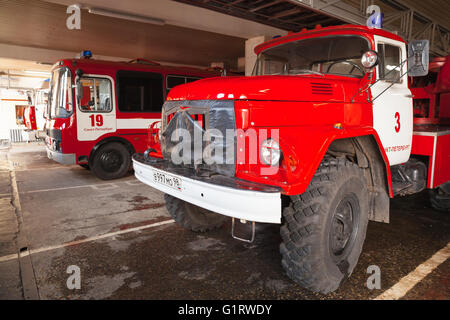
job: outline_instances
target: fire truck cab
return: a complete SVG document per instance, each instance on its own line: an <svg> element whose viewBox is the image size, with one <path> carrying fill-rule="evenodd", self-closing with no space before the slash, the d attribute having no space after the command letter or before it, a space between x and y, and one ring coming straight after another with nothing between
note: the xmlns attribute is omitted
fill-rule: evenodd
<svg viewBox="0 0 450 320"><path fill-rule="evenodd" d="M168 67L148 60L138 59L128 62L114 62L89 59L92 55L89 51L85 51L82 59L67 59L58 61L53 68L50 89L46 125L46 144L48 157L62 164L77 164L90 169L98 177L105 180L119 178L126 174L131 164L131 155L136 152L142 152L146 149L147 127L160 120L163 101L170 90L177 85L192 82L202 78L216 76L220 74L188 67Z"/></svg>

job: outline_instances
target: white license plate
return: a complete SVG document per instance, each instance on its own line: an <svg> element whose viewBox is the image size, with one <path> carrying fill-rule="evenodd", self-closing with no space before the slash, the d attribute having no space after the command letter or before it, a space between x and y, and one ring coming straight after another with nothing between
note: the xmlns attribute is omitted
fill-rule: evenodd
<svg viewBox="0 0 450 320"><path fill-rule="evenodd" d="M182 181L180 178L161 172L157 171L153 171L153 178L154 182L173 188L179 190L181 190L182 185Z"/></svg>

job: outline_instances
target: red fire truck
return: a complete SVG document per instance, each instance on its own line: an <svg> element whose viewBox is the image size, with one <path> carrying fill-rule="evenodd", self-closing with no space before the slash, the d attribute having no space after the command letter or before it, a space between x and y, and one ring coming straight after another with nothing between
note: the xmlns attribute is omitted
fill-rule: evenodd
<svg viewBox="0 0 450 320"><path fill-rule="evenodd" d="M255 236L255 222L280 224L282 265L289 277L306 288L325 293L335 290L353 271L361 253L369 220L389 223L389 197L421 191L426 186L434 188L449 182L450 128L441 123L425 128L413 127L413 96L408 84L408 77L425 76L428 72L428 41L413 41L408 44L399 36L381 29L349 25L308 30L274 39L256 47L257 59L253 77L218 78L208 79L175 88L167 98L162 110L161 149L163 159L153 158L151 152L132 156L136 178L165 193L166 205L171 216L182 226L193 231L204 231L221 226L225 216L232 217L232 236L250 242ZM447 93L440 96L439 110L441 116L448 117ZM247 239L242 236L242 229L250 225Z"/></svg>
<svg viewBox="0 0 450 320"><path fill-rule="evenodd" d="M44 88L41 88L35 91L31 91L27 92L28 98L28 105L23 111L23 116L24 122L29 139L27 140L32 140L39 139L44 137L45 113L47 106L48 89ZM44 85L48 82L44 81Z"/></svg>
<svg viewBox="0 0 450 320"><path fill-rule="evenodd" d="M449 211L450 207L450 164L450 55L445 57L437 57L430 63L428 76L411 78L411 91L414 97L414 129L412 147L412 155L426 166L425 172L428 172L426 180L426 187L430 189L431 201L432 206L438 210Z"/></svg>
<svg viewBox="0 0 450 320"><path fill-rule="evenodd" d="M36 113L35 106L31 105L29 105L24 109L23 114L24 123L27 129L32 131L37 130Z"/></svg>
<svg viewBox="0 0 450 320"><path fill-rule="evenodd" d="M63 164L77 164L90 169L98 177L105 180L118 178L124 176L131 166L131 155L135 152L142 152L146 149L147 127L161 119L161 108L167 94L173 87L208 77L221 75L217 72L211 72L188 67L168 67L148 60L138 59L128 62L113 62L90 59L92 55L89 51L84 51L82 59L67 59L58 61L53 67L46 123L46 141L48 157Z"/></svg>

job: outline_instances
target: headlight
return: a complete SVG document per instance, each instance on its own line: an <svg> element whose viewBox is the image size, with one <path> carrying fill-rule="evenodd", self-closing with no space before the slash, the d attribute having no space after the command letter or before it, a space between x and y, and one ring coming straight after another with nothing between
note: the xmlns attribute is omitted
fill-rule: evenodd
<svg viewBox="0 0 450 320"><path fill-rule="evenodd" d="M281 155L281 150L279 144L276 140L270 138L266 140L261 144L260 153L260 157L262 162L268 165L274 166L278 165Z"/></svg>
<svg viewBox="0 0 450 320"><path fill-rule="evenodd" d="M378 63L378 56L376 52L371 50L366 52L362 55L361 62L361 64L365 67L363 68L369 69L377 65Z"/></svg>

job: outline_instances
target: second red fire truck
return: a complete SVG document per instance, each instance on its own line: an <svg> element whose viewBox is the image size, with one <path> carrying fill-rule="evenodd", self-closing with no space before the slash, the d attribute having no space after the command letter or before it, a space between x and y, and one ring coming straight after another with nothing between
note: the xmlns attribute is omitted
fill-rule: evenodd
<svg viewBox="0 0 450 320"><path fill-rule="evenodd" d="M89 59L93 55L88 51L84 51L82 59L67 59L58 61L53 67L46 122L46 141L48 157L63 164L77 164L90 169L98 177L105 180L119 178L125 175L131 166L131 155L136 152L144 152L147 144L147 128L161 119L161 108L167 94L173 87L208 77L219 76L220 72L213 72L187 67L168 67L148 60L138 59L128 62L114 62Z"/></svg>

